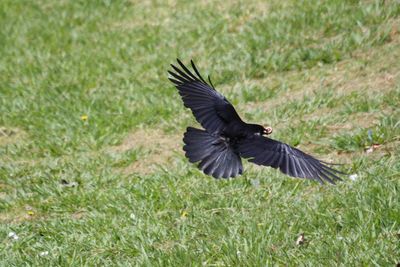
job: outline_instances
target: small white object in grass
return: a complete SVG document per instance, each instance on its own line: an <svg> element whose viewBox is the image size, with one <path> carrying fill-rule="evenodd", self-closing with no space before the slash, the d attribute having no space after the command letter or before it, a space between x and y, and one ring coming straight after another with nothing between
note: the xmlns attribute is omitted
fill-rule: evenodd
<svg viewBox="0 0 400 267"><path fill-rule="evenodd" d="M8 235L8 237L12 239L17 240L19 239L18 235L14 232L10 232Z"/></svg>
<svg viewBox="0 0 400 267"><path fill-rule="evenodd" d="M305 240L304 233L301 233L299 237L298 237L296 241L296 245L300 245L304 244Z"/></svg>
<svg viewBox="0 0 400 267"><path fill-rule="evenodd" d="M130 219L135 220L136 220L136 217L134 213L131 213L130 215Z"/></svg>
<svg viewBox="0 0 400 267"><path fill-rule="evenodd" d="M372 152L380 147L380 144L373 144L372 146L368 147L365 151L367 154L372 153Z"/></svg>
<svg viewBox="0 0 400 267"><path fill-rule="evenodd" d="M42 251L44 252L40 252L39 255L39 256L43 257L48 255L50 253L47 251Z"/></svg>
<svg viewBox="0 0 400 267"><path fill-rule="evenodd" d="M353 174L349 176L350 180L355 181L358 179L358 175L357 174Z"/></svg>
<svg viewBox="0 0 400 267"><path fill-rule="evenodd" d="M67 180L63 179L61 181L62 186L67 187L74 187L78 186L78 183L74 181L72 182L68 182Z"/></svg>

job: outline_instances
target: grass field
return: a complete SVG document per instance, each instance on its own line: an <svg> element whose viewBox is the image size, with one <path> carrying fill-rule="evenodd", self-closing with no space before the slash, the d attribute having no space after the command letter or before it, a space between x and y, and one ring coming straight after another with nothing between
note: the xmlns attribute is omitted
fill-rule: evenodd
<svg viewBox="0 0 400 267"><path fill-rule="evenodd" d="M400 260L400 7L399 1L315 1L231 1L226 3L210 1L45 1L23 1L1 0L0 9L0 266L286 266L395 266ZM168 80L166 72L178 56L186 63L193 58L204 75L210 74L217 89L224 93L245 120L271 125L274 129L272 137L298 147L324 160L346 164L339 169L355 175L334 186L287 177L272 168L260 168L245 162L245 174L237 179L217 181L203 174L183 156L182 135L188 125L197 126L189 110L185 109L176 90ZM306 241L299 245L295 242L303 232Z"/></svg>

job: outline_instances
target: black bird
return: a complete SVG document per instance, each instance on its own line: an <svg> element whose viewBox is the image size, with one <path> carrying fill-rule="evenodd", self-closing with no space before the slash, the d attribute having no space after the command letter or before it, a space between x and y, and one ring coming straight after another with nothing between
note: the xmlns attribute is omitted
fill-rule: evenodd
<svg viewBox="0 0 400 267"><path fill-rule="evenodd" d="M183 139L185 144L183 148L189 161L193 163L200 162L198 166L203 172L216 178L229 178L242 174L243 170L241 156L256 164L273 167L292 177L313 179L321 183L325 181L334 184L336 180L342 180L337 176L343 173L328 166L333 165L319 160L299 150L284 143L272 139L265 136L272 133L272 128L243 122L230 102L222 95L216 91L209 76L207 83L200 74L192 60L191 64L195 75L177 58L180 68L171 64L174 71L167 71L172 76L168 79L174 83L182 98L185 107L190 108L196 119L205 130L188 127Z"/></svg>

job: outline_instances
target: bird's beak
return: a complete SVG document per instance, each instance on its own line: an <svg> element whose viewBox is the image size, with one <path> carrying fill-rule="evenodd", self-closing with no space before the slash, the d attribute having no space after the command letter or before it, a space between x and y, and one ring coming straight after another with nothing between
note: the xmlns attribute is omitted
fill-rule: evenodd
<svg viewBox="0 0 400 267"><path fill-rule="evenodd" d="M264 133L264 135L268 135L272 133L273 129L272 131L272 127L264 127L263 135Z"/></svg>

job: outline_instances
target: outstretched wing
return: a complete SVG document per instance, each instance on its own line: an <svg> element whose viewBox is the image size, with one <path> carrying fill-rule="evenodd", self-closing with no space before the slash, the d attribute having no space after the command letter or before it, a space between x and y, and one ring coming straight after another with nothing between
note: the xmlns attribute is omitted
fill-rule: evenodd
<svg viewBox="0 0 400 267"><path fill-rule="evenodd" d="M225 97L215 90L211 82L210 77L209 79L211 86L203 79L192 60L191 63L196 74L195 76L178 58L177 60L181 68L181 69L171 64L172 68L176 72L170 71L167 72L173 77L169 77L169 80L173 82L181 95L185 107L190 108L197 121L210 133L216 133L221 132L226 125L233 120L241 120L234 108Z"/></svg>
<svg viewBox="0 0 400 267"><path fill-rule="evenodd" d="M278 169L289 176L301 178L306 178L318 181L322 183L325 181L334 184L336 180L342 180L336 175L345 173L343 173L327 166L327 164L293 147L275 140L261 136L254 136L254 137L246 139L239 143L239 147L240 157L249 158L249 161L259 165L269 166Z"/></svg>

